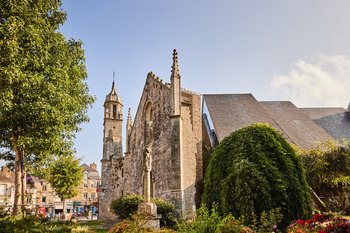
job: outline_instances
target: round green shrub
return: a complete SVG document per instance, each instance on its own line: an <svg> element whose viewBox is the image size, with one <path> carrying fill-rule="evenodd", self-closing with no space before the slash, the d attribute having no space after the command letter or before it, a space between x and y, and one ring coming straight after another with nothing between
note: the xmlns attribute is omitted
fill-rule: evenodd
<svg viewBox="0 0 350 233"><path fill-rule="evenodd" d="M129 219L133 214L137 213L139 203L144 202L143 196L137 195L127 195L113 201L110 206L110 210L117 215L122 219ZM174 227L176 223L174 216L176 212L174 204L163 200L159 198L153 198L152 196L151 201L157 205L157 214L161 214L163 216L160 220L160 226Z"/></svg>
<svg viewBox="0 0 350 233"><path fill-rule="evenodd" d="M175 208L174 204L171 203L159 198L151 198L151 201L155 203L157 206L157 214L161 214L162 216L160 220L160 226L163 227L172 228L176 225L175 216L176 211Z"/></svg>
<svg viewBox="0 0 350 233"><path fill-rule="evenodd" d="M205 183L202 201L211 207L214 203L218 203L218 212L223 216L231 214L237 218L244 215L248 222L253 212L259 216L263 213L280 207L283 218L280 226L286 226L294 220L301 219L308 217L311 209L310 207L309 188L306 182L305 177L304 170L299 159L291 145L276 131L270 125L258 123L240 129L223 139L215 149L210 160L205 176Z"/></svg>
<svg viewBox="0 0 350 233"><path fill-rule="evenodd" d="M111 202L110 209L113 213L117 215L122 219L127 219L137 212L139 204L144 201L142 196L138 195L127 195L122 197Z"/></svg>

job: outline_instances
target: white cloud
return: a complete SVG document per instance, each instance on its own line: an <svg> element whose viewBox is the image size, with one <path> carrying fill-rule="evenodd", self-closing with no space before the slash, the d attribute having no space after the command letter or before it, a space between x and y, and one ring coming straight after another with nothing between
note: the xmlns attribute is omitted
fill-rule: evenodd
<svg viewBox="0 0 350 233"><path fill-rule="evenodd" d="M282 100L289 100L299 107L319 107L323 106L336 107L342 107L346 108L350 100L350 60L343 56L329 56L321 55L315 65L300 60L294 64L294 68L286 75L280 75L274 74L273 78L269 85L269 88L274 98Z"/></svg>

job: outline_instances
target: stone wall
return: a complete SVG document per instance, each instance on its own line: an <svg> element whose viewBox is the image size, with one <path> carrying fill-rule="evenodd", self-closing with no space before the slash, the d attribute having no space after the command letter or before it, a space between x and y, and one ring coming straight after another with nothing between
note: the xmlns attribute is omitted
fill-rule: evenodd
<svg viewBox="0 0 350 233"><path fill-rule="evenodd" d="M182 178L183 182L184 200L183 206L184 210L184 216L188 216L192 214L192 212L195 207L196 183L202 179L202 161L201 120L201 111L200 105L201 103L200 96L195 94L187 93L183 91L181 100L182 100L181 114L183 127L182 126L183 158L183 171Z"/></svg>
<svg viewBox="0 0 350 233"><path fill-rule="evenodd" d="M147 77L146 82L136 115L134 121L132 130L129 138L130 152L129 163L131 167L129 179L130 187L130 192L134 194L143 194L142 184L143 178L143 171L142 167L143 161L143 151L148 135L145 131L147 126L145 123L146 119L146 110L145 108L148 103L152 104L152 160L151 183L151 192L154 196L162 198L169 201L171 200L170 191L170 182L172 178L169 168L170 166L170 155L171 151L170 146L170 113L171 109L170 104L170 89L166 86L151 73L149 73Z"/></svg>
<svg viewBox="0 0 350 233"><path fill-rule="evenodd" d="M143 171L142 167L143 161L143 150L151 134L152 140L152 153L151 192L152 196L158 197L176 204L176 209L183 210L185 215L190 214L195 204L196 182L202 179L202 144L201 140L202 136L201 127L201 102L200 95L186 90L181 90L181 116L172 116L172 109L170 85L165 84L150 72L147 77L145 86L143 91L130 135L128 144L130 145L130 156L126 160L130 167L129 174L130 193L135 194L143 194ZM152 112L151 133L147 133L149 125L147 113L149 104L152 106ZM177 149L181 150L174 154Z"/></svg>

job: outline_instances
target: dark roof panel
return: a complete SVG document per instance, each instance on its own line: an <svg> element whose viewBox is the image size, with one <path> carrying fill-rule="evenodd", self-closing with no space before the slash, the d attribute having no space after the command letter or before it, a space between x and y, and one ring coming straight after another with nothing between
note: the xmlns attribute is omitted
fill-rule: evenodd
<svg viewBox="0 0 350 233"><path fill-rule="evenodd" d="M325 140L329 140L334 139L327 131L322 128L317 124L306 114L289 101L267 101L265 102L260 102L263 107L272 115L274 119L283 131L291 143L295 144L303 148L309 148L319 141Z"/></svg>
<svg viewBox="0 0 350 233"><path fill-rule="evenodd" d="M205 94L203 96L211 117L216 133L218 140L221 141L225 137L236 130L253 123L269 123L274 128L279 129L278 125L276 125L273 119L265 110L255 98L250 94L225 94L211 95Z"/></svg>
<svg viewBox="0 0 350 233"><path fill-rule="evenodd" d="M350 140L350 112L346 112L344 108L303 108L302 110L308 114L309 116L313 118L316 123L330 133L334 138L339 140L345 138Z"/></svg>
<svg viewBox="0 0 350 233"><path fill-rule="evenodd" d="M281 132L288 141L304 148L309 148L319 141L345 138L350 139L350 113L341 108L315 108L311 109L307 108L297 108L294 104L289 101L269 101L259 102L250 94L215 94L213 95L203 95L204 102L207 108L219 142L232 132L245 126L251 125L253 123L268 123L274 128Z"/></svg>

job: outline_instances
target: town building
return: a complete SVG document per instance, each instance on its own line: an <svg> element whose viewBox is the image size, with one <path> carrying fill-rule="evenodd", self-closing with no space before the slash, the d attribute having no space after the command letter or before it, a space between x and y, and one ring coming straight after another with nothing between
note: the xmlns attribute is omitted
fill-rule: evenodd
<svg viewBox="0 0 350 233"><path fill-rule="evenodd" d="M28 173L26 181L26 195L25 199L26 203L26 207L29 212L34 212L40 209L47 214L45 216L54 217L60 217L63 212L63 200L56 195L50 184L47 180L39 178ZM98 196L101 179L97 170L97 165L93 163L89 166L85 164L81 165L83 169L83 180L81 184L78 188L79 194L72 199L66 200L66 213L75 213L79 216L84 216L87 212L91 211L94 215L98 214ZM0 209L11 211L13 206L15 189L14 188L15 174L10 169L3 165L0 172Z"/></svg>
<svg viewBox="0 0 350 233"><path fill-rule="evenodd" d="M27 204L26 208L29 210L36 211L35 209L38 208L45 209L45 213L50 213L45 215L48 216L53 216L55 212L54 192L49 182L44 179L40 179L33 175L29 174L27 175L26 196L26 204Z"/></svg>
<svg viewBox="0 0 350 233"><path fill-rule="evenodd" d="M77 216L85 216L87 211L91 211L93 215L98 214L98 203L99 187L101 183L101 179L98 171L97 170L97 166L94 162L89 166L85 163L80 166L83 168L83 180L81 184L78 188L79 194L71 200L72 206Z"/></svg>
<svg viewBox="0 0 350 233"><path fill-rule="evenodd" d="M26 180L26 195L25 197L26 207L28 211L36 211L37 208L44 208L47 213L54 214L54 205L53 192L49 182L43 179L39 179L38 177L28 174ZM11 211L14 203L14 199L15 189L14 185L15 179L15 175L7 166L2 166L0 174L0 208L4 210Z"/></svg>
<svg viewBox="0 0 350 233"><path fill-rule="evenodd" d="M1 166L0 177L0 209L4 211L12 209L12 207L14 203L14 193L15 191L14 186L14 182L15 178L14 173L10 171L10 169L5 166Z"/></svg>

